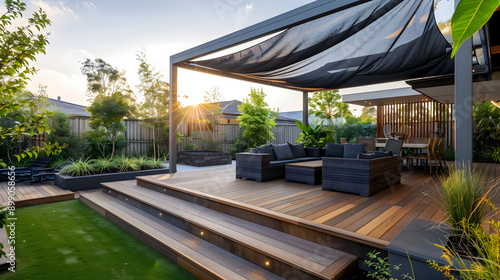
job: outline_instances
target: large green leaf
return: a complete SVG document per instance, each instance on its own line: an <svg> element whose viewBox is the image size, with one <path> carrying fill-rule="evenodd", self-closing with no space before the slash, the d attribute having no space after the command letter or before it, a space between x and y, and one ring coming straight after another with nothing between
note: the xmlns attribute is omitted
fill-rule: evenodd
<svg viewBox="0 0 500 280"><path fill-rule="evenodd" d="M483 26L490 18L495 11L500 5L500 0L461 0L458 5L453 15L451 26L453 43L454 44L451 56L452 58L463 42L469 38Z"/></svg>

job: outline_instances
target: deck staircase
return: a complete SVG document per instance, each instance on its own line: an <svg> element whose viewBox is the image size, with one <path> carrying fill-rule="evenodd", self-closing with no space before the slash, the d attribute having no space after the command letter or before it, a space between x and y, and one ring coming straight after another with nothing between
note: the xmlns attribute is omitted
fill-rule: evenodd
<svg viewBox="0 0 500 280"><path fill-rule="evenodd" d="M139 239L158 251L201 279L346 279L350 271L357 266L357 257L353 255L292 235L265 225L266 219L260 224L253 215L244 215L236 208L223 207L205 198L183 193L155 183L146 177L138 177L137 180L104 183L102 192L85 193L80 196L80 200Z"/></svg>

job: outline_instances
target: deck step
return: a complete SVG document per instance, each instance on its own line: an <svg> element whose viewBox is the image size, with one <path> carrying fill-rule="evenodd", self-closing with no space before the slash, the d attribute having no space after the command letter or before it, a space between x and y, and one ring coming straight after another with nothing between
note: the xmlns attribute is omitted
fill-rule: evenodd
<svg viewBox="0 0 500 280"><path fill-rule="evenodd" d="M123 181L102 184L105 193L119 199L174 225L179 228L210 242L285 278L310 279L342 279L357 263L357 257L338 250L272 229L262 225L209 209L200 205L166 195L160 195L155 191L137 186L135 181Z"/></svg>
<svg viewBox="0 0 500 280"><path fill-rule="evenodd" d="M161 219L153 216L127 203L100 192L81 194L80 200L139 239L175 262L200 279L283 279L275 274L235 255L185 231L173 226Z"/></svg>

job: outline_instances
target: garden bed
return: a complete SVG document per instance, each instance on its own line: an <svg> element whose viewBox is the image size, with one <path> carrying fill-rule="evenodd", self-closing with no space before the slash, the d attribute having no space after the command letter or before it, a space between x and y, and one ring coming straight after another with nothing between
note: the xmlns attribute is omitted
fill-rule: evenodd
<svg viewBox="0 0 500 280"><path fill-rule="evenodd" d="M177 162L180 164L195 166L199 167L216 165L231 164L232 162L230 153L226 153L218 151L182 151L178 153L178 157Z"/></svg>
<svg viewBox="0 0 500 280"><path fill-rule="evenodd" d="M100 188L102 183L116 181L130 180L134 179L138 176L143 176L161 174L169 173L169 168L164 168L162 169L158 169L124 172L110 173L91 175L75 177L56 174L54 180L55 185L63 189L73 191L78 191L83 190Z"/></svg>

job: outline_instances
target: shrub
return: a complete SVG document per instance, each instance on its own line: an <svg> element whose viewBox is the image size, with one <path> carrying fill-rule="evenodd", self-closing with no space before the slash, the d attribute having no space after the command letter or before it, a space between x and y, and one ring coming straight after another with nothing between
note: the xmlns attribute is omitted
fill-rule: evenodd
<svg viewBox="0 0 500 280"><path fill-rule="evenodd" d="M201 144L201 150L210 151L216 151L220 150L220 143L219 141L215 141L211 139L202 139Z"/></svg>
<svg viewBox="0 0 500 280"><path fill-rule="evenodd" d="M122 172L137 171L141 170L141 168L137 161L137 159L133 158L129 158L122 156L117 156L113 158L113 163L117 166L118 172Z"/></svg>
<svg viewBox="0 0 500 280"><path fill-rule="evenodd" d="M484 175L481 171L474 169L469 172L465 167L461 169L451 168L447 177L440 177L440 181L442 186L440 201L448 215L447 222L453 229L455 234L460 233L470 234L469 229L477 226L481 224L491 210L492 205L489 199L492 188L487 189L484 179Z"/></svg>
<svg viewBox="0 0 500 280"><path fill-rule="evenodd" d="M186 150L188 151L193 150L197 150L197 148L196 144L195 144L191 142L191 143L186 144L185 149Z"/></svg>
<svg viewBox="0 0 500 280"><path fill-rule="evenodd" d="M100 158L102 159L95 159L90 161L94 169L96 174L106 173L115 172L117 169L116 163L115 162L108 159L104 159Z"/></svg>
<svg viewBox="0 0 500 280"><path fill-rule="evenodd" d="M443 275L450 279L455 279L451 274L451 267L455 267L455 263L458 264L458 270L460 273L460 279L477 280L475 279L496 280L500 279L500 222L492 220L489 222L490 230L490 234L486 233L483 228L479 226L472 229L469 235L466 236L472 243L477 255L467 252L467 256L460 255L451 248L436 244L434 245L443 249L443 256L447 261L448 265L440 265L433 261L428 261L431 267L443 273ZM456 261L454 263L452 259Z"/></svg>
<svg viewBox="0 0 500 280"><path fill-rule="evenodd" d="M500 146L496 146L498 147L491 147L485 151L485 157L494 161L495 162L499 163L500 161Z"/></svg>
<svg viewBox="0 0 500 280"><path fill-rule="evenodd" d="M60 172L62 175L73 176L83 176L90 175L95 173L94 167L93 166L88 159L85 159L81 158L81 159L74 161L69 165L63 168Z"/></svg>

